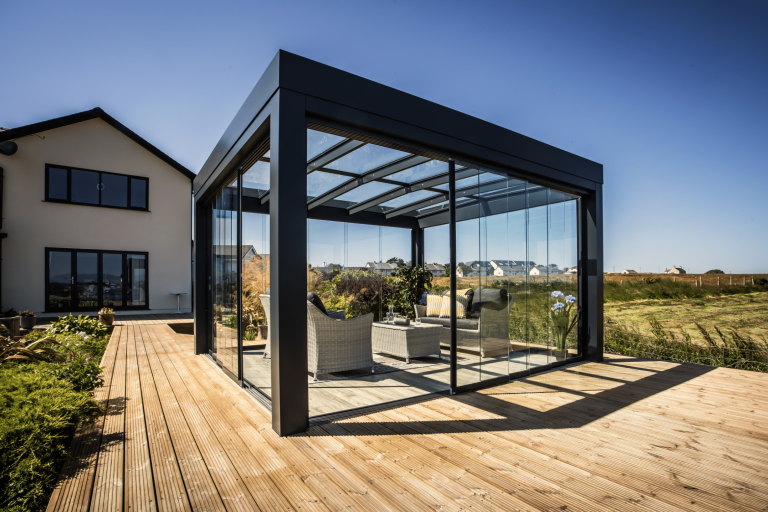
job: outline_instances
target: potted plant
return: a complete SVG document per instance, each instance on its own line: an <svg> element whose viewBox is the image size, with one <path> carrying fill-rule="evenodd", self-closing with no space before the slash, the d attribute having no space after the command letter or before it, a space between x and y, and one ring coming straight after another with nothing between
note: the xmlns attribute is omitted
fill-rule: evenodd
<svg viewBox="0 0 768 512"><path fill-rule="evenodd" d="M563 357L567 357L566 348L567 337L576 324L578 319L578 308L571 314L576 302L576 298L571 295L565 296L561 291L553 291L550 296L558 301L550 308L550 317L552 324L556 350L554 355ZM565 304L559 301L563 297Z"/></svg>
<svg viewBox="0 0 768 512"><path fill-rule="evenodd" d="M101 309L98 313L99 320L103 325L108 326L112 326L114 321L114 310L106 307Z"/></svg>
<svg viewBox="0 0 768 512"><path fill-rule="evenodd" d="M36 322L36 318L33 312L28 310L24 310L19 313L20 319L20 327L23 329L31 329L35 326Z"/></svg>

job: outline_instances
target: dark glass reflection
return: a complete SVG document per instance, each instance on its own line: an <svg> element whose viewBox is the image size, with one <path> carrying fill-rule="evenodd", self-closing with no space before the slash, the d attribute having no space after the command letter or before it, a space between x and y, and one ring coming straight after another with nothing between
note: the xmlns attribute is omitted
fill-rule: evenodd
<svg viewBox="0 0 768 512"><path fill-rule="evenodd" d="M77 303L77 307L82 308L91 308L96 309L99 307L98 298L98 254L94 253L78 252L76 256L77 280L76 279Z"/></svg>
<svg viewBox="0 0 768 512"><path fill-rule="evenodd" d="M67 200L67 175L68 171L65 169L50 167L48 174L48 199Z"/></svg>
<svg viewBox="0 0 768 512"><path fill-rule="evenodd" d="M147 208L147 180L141 179L131 179L131 202L130 206L134 208Z"/></svg>
<svg viewBox="0 0 768 512"><path fill-rule="evenodd" d="M71 202L91 204L99 204L99 172L71 169Z"/></svg>
<svg viewBox="0 0 768 512"><path fill-rule="evenodd" d="M128 201L128 177L103 173L101 180L102 187L101 192L101 204L106 206L127 207Z"/></svg>
<svg viewBox="0 0 768 512"><path fill-rule="evenodd" d="M128 306L147 306L147 260L146 255L128 254L126 267L127 273L125 284L127 292L126 302Z"/></svg>
<svg viewBox="0 0 768 512"><path fill-rule="evenodd" d="M52 309L70 308L72 282L71 265L71 252L66 252L50 251L49 255L48 268L49 272L48 285L48 307Z"/></svg>
<svg viewBox="0 0 768 512"><path fill-rule="evenodd" d="M103 253L102 272L103 300L103 306L113 308L122 306L122 286L123 258L123 254L115 254Z"/></svg>

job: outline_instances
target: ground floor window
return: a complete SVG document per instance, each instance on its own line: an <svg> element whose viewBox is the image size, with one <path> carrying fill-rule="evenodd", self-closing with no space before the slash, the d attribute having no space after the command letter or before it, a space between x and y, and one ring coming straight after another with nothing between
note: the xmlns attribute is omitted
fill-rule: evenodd
<svg viewBox="0 0 768 512"><path fill-rule="evenodd" d="M119 310L148 309L148 254L144 252L132 252L72 249L46 248L46 311L91 311L107 307Z"/></svg>

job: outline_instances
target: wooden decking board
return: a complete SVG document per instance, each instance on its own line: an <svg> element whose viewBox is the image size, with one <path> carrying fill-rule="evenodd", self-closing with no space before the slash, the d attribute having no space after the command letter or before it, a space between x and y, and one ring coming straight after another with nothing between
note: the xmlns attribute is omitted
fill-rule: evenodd
<svg viewBox="0 0 768 512"><path fill-rule="evenodd" d="M302 435L280 439L272 430L269 414L207 359L192 355L192 337L175 333L165 324L191 321L183 315L121 316L102 360L106 384L93 395L109 407L102 420L81 427L74 437L72 452L49 503L48 511L135 510L295 511L308 510L481 510L619 510L672 511L768 510L768 395L764 395L768 377L764 374L609 355L604 364L588 363L538 375L490 389L383 409L317 426ZM382 399L400 396L402 389L375 388Z"/></svg>

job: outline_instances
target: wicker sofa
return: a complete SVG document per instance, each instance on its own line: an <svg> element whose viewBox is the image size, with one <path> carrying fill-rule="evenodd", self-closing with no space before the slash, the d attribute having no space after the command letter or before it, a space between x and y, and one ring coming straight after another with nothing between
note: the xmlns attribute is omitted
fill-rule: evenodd
<svg viewBox="0 0 768 512"><path fill-rule="evenodd" d="M510 346L509 335L509 311L515 297L510 295L505 308L500 304L493 307L489 305L480 308L478 318L457 319L457 349L466 351L480 353L482 357L487 357L502 354L508 351ZM414 305L416 317L421 319L422 323L434 324L444 326L441 331L440 342L441 347L450 348L450 318L426 317L426 306Z"/></svg>
<svg viewBox="0 0 768 512"><path fill-rule="evenodd" d="M374 365L372 349L372 335L373 313L350 319L345 319L344 311L328 311L327 315L307 300L308 371L312 373L317 381L317 375L369 367L374 373ZM269 317L270 299L269 295L259 295L268 319ZM271 348L271 328L264 352L266 358Z"/></svg>

